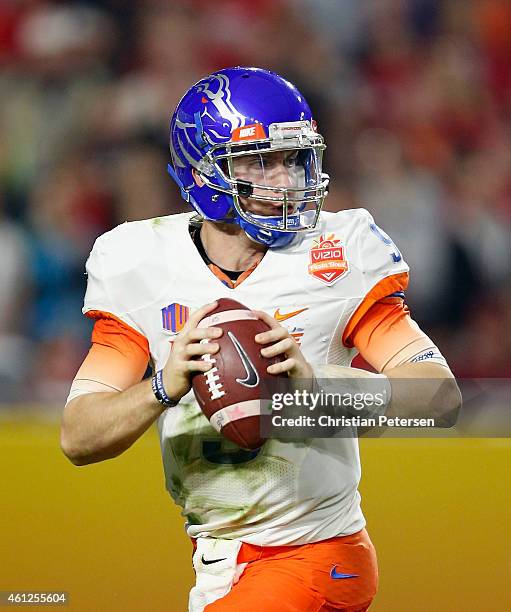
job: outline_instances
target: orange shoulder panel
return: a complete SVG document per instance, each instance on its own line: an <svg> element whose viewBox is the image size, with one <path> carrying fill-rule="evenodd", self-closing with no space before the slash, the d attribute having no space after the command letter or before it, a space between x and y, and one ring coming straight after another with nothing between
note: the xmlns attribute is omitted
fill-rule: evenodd
<svg viewBox="0 0 511 612"><path fill-rule="evenodd" d="M76 375L75 380L86 380L100 382L119 390L124 390L141 381L147 368L149 357L149 345L147 339L141 334L110 313L106 313L99 311L90 311L86 315L96 320L94 326L92 334L92 346L87 356Z"/></svg>
<svg viewBox="0 0 511 612"><path fill-rule="evenodd" d="M410 317L409 311L403 300L398 298L398 301L387 299L381 300L373 305L359 322L353 331L351 336L353 343L365 361L378 371L394 367L407 361L422 350L429 348L435 344L429 338Z"/></svg>
<svg viewBox="0 0 511 612"><path fill-rule="evenodd" d="M92 333L92 342L98 344L114 348L120 352L130 354L132 349L131 346L134 342L146 355L148 361L150 356L148 339L146 337L114 315L110 313L96 310L86 312L86 316L96 321Z"/></svg>
<svg viewBox="0 0 511 612"><path fill-rule="evenodd" d="M405 272L386 277L376 284L365 297L348 322L343 333L342 340L343 344L350 348L354 346L352 335L356 327L367 312L375 303L387 297L396 292L406 290L409 280L409 274Z"/></svg>

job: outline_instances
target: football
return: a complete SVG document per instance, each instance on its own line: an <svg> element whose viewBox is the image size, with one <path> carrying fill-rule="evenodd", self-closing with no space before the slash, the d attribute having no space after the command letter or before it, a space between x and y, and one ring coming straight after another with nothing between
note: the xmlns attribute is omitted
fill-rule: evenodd
<svg viewBox="0 0 511 612"><path fill-rule="evenodd" d="M195 374L192 381L193 390L202 411L216 430L242 448L254 450L261 447L265 441L260 434L260 420L261 416L260 403L261 378L271 376L266 370L268 366L282 360L283 356L264 358L259 351L264 347L255 342L255 335L268 330L268 325L259 319L249 308L234 300L221 298L216 309L201 321L198 327L219 327L223 329L223 335L214 341L219 344L219 351L213 355L205 354L201 358L206 361L210 362L214 365L208 372Z"/></svg>

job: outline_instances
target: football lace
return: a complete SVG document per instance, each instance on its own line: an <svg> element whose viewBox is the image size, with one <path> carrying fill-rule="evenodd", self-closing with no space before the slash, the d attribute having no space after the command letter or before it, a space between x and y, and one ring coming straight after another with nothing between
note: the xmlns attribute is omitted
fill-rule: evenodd
<svg viewBox="0 0 511 612"><path fill-rule="evenodd" d="M206 380L207 385L211 400L215 400L220 398L225 395L225 391L222 388L222 384L220 381L220 377L217 373L218 369L214 364L211 369L204 373ZM205 354L202 356L202 360L208 363L215 364L216 360L209 354Z"/></svg>

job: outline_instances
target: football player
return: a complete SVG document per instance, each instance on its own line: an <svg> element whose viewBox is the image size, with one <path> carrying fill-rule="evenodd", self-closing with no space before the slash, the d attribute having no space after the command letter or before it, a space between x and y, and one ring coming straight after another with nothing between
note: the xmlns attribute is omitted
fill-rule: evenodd
<svg viewBox="0 0 511 612"><path fill-rule="evenodd" d="M212 364L196 357L217 352L221 328L198 328L199 321L215 307L217 298L230 297L255 310L271 329L255 337L265 356L283 355L282 361L267 368L269 373L304 379L342 379L344 387L356 387L361 377L375 381L387 399L377 410L367 405L366 414L414 416L432 408L438 420L456 412L461 398L450 369L432 340L413 322L403 300L408 281L408 268L395 244L363 209L321 213L329 179L322 171L323 140L303 95L280 75L260 69L239 67L221 70L199 81L182 97L171 120L169 172L193 212L124 224L98 238L87 262L88 284L83 313L95 320L91 348L74 381L62 419L61 445L71 462L81 465L115 457L124 451L157 420L168 492L182 508L195 551L193 561L197 581L190 594L191 611L268 611L367 610L377 590L377 566L374 548L366 531L357 488L361 476L357 437L309 439L298 442L269 439L259 451L242 450L220 436L201 412L191 391L190 375L207 371ZM429 386L413 396L397 384L398 379L438 380L442 392L435 397ZM379 373L371 373L349 367L357 352ZM149 362L154 372L153 380L142 380Z"/></svg>

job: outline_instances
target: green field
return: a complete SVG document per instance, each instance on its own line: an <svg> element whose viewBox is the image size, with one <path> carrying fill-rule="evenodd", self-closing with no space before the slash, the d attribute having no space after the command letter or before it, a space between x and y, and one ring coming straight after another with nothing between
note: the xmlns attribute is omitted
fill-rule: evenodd
<svg viewBox="0 0 511 612"><path fill-rule="evenodd" d="M0 421L0 462L2 466L0 590L67 591L70 595L69 610L114 612L142 610L178 612L187 610L187 593L193 579L190 544L184 533L182 518L165 491L156 432L152 429L129 451L115 460L79 468L72 466L61 454L58 443L58 426L52 422L38 422L33 419ZM380 591L371 611L378 612L481 612L511 610L511 489L510 484L511 440L481 440L459 439L419 440L366 439L361 441L363 476L361 491L370 534L379 554L381 579Z"/></svg>

